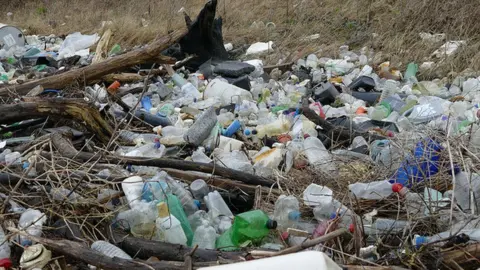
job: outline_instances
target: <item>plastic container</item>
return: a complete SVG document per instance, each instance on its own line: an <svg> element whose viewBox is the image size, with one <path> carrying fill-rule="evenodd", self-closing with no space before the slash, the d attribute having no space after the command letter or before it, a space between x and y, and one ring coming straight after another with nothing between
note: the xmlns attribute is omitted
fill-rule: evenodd
<svg viewBox="0 0 480 270"><path fill-rule="evenodd" d="M220 216L226 216L230 218L231 218L235 217L223 199L219 192L215 190L215 191L208 193L208 195L204 197L204 200L208 208L210 217L212 220Z"/></svg>
<svg viewBox="0 0 480 270"><path fill-rule="evenodd" d="M229 105L232 103L238 104L242 100L253 100L252 94L248 91L230 84L219 79L213 79L207 86L204 93L204 99L213 98L219 98L223 106Z"/></svg>
<svg viewBox="0 0 480 270"><path fill-rule="evenodd" d="M315 184L310 184L305 190L303 193L303 199L305 204L311 207L320 206L327 204L332 204L333 198L333 192L330 188L323 186L322 186ZM330 216L329 214L327 218Z"/></svg>
<svg viewBox="0 0 480 270"><path fill-rule="evenodd" d="M378 200L383 199L389 196L393 193L392 188L392 184L388 181L376 181L368 183L355 183L349 185L349 190L359 199Z"/></svg>
<svg viewBox="0 0 480 270"><path fill-rule="evenodd" d="M292 196L281 195L277 200L275 204L274 213L274 220L277 221L278 228L285 230L289 228L295 228L296 223L298 222L300 218L299 204L298 199Z"/></svg>
<svg viewBox="0 0 480 270"><path fill-rule="evenodd" d="M241 127L241 122L238 120L234 120L227 128L222 131L222 135L228 137L232 137Z"/></svg>
<svg viewBox="0 0 480 270"><path fill-rule="evenodd" d="M0 225L0 267L10 268L8 267L10 267L12 263L10 259L11 254L11 250L9 244L9 243L6 238L3 228Z"/></svg>
<svg viewBox="0 0 480 270"><path fill-rule="evenodd" d="M203 141L207 139L217 122L217 118L214 107L210 107L197 118L195 122L188 130L184 136L185 141L194 145L197 146L201 145Z"/></svg>
<svg viewBox="0 0 480 270"><path fill-rule="evenodd" d="M170 215L167 204L162 202L157 205L158 209L159 216L156 221L157 236L162 240L168 243L174 244L187 245L187 238L183 230L180 222L174 215Z"/></svg>
<svg viewBox="0 0 480 270"><path fill-rule="evenodd" d="M133 260L132 257L125 252L121 249L114 245L105 241L97 241L93 243L92 242L91 249L96 251L108 257L113 258L115 257L128 260Z"/></svg>
<svg viewBox="0 0 480 270"><path fill-rule="evenodd" d="M25 230L28 234L38 237L41 237L42 233L43 225L47 219L45 215L41 212L37 210L33 209L27 209L20 217L18 224L18 228L21 230ZM33 244L31 240L24 236L20 235L20 244L23 246L29 246Z"/></svg>
<svg viewBox="0 0 480 270"><path fill-rule="evenodd" d="M451 230L450 230L431 236L425 236L415 235L413 240L413 244L417 247L419 247L423 244L431 243L434 242L448 239L452 237L453 235ZM471 241L480 241L480 229L474 229L470 230L461 230L457 234L455 230L456 235L464 234L468 236Z"/></svg>
<svg viewBox="0 0 480 270"><path fill-rule="evenodd" d="M187 215L188 216L195 213L198 209L198 206L196 205L190 192L185 189L182 184L181 184L177 182L166 173L162 172L165 176L165 178L171 189L174 194L175 194L182 204L184 210Z"/></svg>
<svg viewBox="0 0 480 270"><path fill-rule="evenodd" d="M330 176L335 175L337 171L337 169L332 157L331 153L327 150L323 144L318 138L314 137L307 137L304 142L304 152L311 166L312 166L316 169L321 171L326 174Z"/></svg>
<svg viewBox="0 0 480 270"><path fill-rule="evenodd" d="M134 208L135 204L141 199L143 190L144 183L142 178L139 176L133 176L123 180L121 186L122 184L122 189L124 192L126 198L130 207L130 208Z"/></svg>
<svg viewBox="0 0 480 270"><path fill-rule="evenodd" d="M398 90L397 82L393 80L387 80L384 85L382 91L379 101L380 102L381 102L386 99L386 98L391 96L398 92L399 88Z"/></svg>
<svg viewBox="0 0 480 270"><path fill-rule="evenodd" d="M202 179L198 179L194 181L193 181L190 186L190 189L195 199L200 200L207 196L209 192L209 188L206 182Z"/></svg>
<svg viewBox="0 0 480 270"><path fill-rule="evenodd" d="M171 194L170 193L167 197L166 201L168 206L169 212L178 219L181 224L181 226L187 238L187 243L189 246L193 243L192 242L194 235L193 231L188 218L179 200L175 195Z"/></svg>
<svg viewBox="0 0 480 270"><path fill-rule="evenodd" d="M192 245L193 246L198 245L199 248L204 249L215 249L216 237L216 230L206 222L202 222L204 223L196 229L193 240Z"/></svg>
<svg viewBox="0 0 480 270"><path fill-rule="evenodd" d="M261 139L266 136L270 137L282 134L288 132L290 129L291 123L284 117L280 117L280 118L273 122L268 124L263 125L259 125L255 128L256 134L257 132L256 136Z"/></svg>
<svg viewBox="0 0 480 270"><path fill-rule="evenodd" d="M198 211L188 217L188 220L190 224L193 231L194 231L205 222L210 223L210 221L207 212L203 210L198 210Z"/></svg>
<svg viewBox="0 0 480 270"><path fill-rule="evenodd" d="M199 270L251 270L264 269L287 270L295 269L308 270L341 270L342 268L338 265L324 253L316 251L304 251L306 252L301 252L285 255L262 259L254 260L238 263L203 268L199 268Z"/></svg>

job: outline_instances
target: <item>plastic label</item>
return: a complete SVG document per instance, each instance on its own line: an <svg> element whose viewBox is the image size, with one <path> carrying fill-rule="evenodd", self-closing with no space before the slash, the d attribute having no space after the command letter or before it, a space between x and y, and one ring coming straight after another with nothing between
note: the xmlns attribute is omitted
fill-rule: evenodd
<svg viewBox="0 0 480 270"><path fill-rule="evenodd" d="M9 34L5 36L4 37L3 39L5 43L8 47L11 47L16 44L16 42L12 35L13 34Z"/></svg>

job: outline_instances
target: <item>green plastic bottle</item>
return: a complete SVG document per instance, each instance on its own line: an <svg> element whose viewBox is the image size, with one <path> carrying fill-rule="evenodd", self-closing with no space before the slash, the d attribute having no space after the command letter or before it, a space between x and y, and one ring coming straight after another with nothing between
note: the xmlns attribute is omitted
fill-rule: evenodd
<svg viewBox="0 0 480 270"><path fill-rule="evenodd" d="M277 226L277 222L270 219L262 210L254 210L237 215L231 228L218 238L216 244L217 248L224 250L231 250L242 245L247 241L258 242L268 235L271 229L275 229Z"/></svg>
<svg viewBox="0 0 480 270"><path fill-rule="evenodd" d="M172 194L168 194L166 202L169 208L169 212L179 220L181 224L181 226L187 238L187 242L188 246L190 246L192 242L194 234L193 232L187 216L183 209L182 205L180 201L176 196Z"/></svg>
<svg viewBox="0 0 480 270"><path fill-rule="evenodd" d="M109 56L115 55L120 53L121 51L121 46L119 44L115 44L111 49L109 53Z"/></svg>
<svg viewBox="0 0 480 270"><path fill-rule="evenodd" d="M416 74L418 70L418 65L413 62L412 62L408 64L407 67L404 77L404 78L406 81L411 80L411 79L416 77Z"/></svg>

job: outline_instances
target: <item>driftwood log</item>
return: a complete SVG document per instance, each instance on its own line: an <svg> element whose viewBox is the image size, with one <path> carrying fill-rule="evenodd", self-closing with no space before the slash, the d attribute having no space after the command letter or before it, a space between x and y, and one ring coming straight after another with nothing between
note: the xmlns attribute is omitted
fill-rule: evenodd
<svg viewBox="0 0 480 270"><path fill-rule="evenodd" d="M91 106L80 99L39 99L34 102L25 102L14 104L0 105L0 124L6 124L27 119L32 119L46 116L72 119L85 124L89 131L96 135L99 140L105 143L109 141L113 132L110 126L101 116L97 109Z"/></svg>
<svg viewBox="0 0 480 270"><path fill-rule="evenodd" d="M159 38L144 48L132 51L106 60L98 63L95 63L85 67L68 71L64 73L29 82L20 85L8 86L0 88L0 96L6 96L12 93L20 95L26 94L36 86L41 85L46 89L62 89L79 81L81 86L85 82L89 82L93 80L98 79L105 75L113 73L135 65L144 63L150 60L155 60L159 63L173 63L172 58L161 55L161 52L176 42L186 34L186 31L175 31L169 35Z"/></svg>

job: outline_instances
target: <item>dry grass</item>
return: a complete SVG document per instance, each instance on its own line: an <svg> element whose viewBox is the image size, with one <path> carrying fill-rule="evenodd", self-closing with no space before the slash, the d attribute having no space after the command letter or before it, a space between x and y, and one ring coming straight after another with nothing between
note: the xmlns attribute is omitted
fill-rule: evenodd
<svg viewBox="0 0 480 270"><path fill-rule="evenodd" d="M462 71L467 67L480 68L479 39L480 26L475 20L480 14L480 9L475 1L467 0L442 1L428 0L423 1L407 0L345 0L341 1L331 0L286 0L253 0L239 1L225 0L219 2L217 13L224 18L225 41L240 45L257 41L273 40L278 49L265 59L270 63L275 63L279 58L287 61L312 52L317 52L321 55L335 56L337 45L348 44L353 48L358 49L366 45L383 54L379 59L390 59L395 66L403 67L410 61L422 62L429 59L430 55L441 44L425 44L419 37L418 32L445 33L449 40L466 40L469 44L455 56L443 61L434 73L422 74L426 77ZM28 0L24 1L8 1L0 17L0 21L21 27L29 34L66 34L77 31L90 33L100 31L101 21L112 21L115 32L115 41L125 46L129 46L143 44L162 34L183 24L183 17L177 12L183 5L192 17L196 15L206 1L200 0L163 1L143 0L136 1L118 0L114 1L110 0L97 1L91 0L74 1L62 0ZM250 25L255 21L272 22L276 24L276 29L251 29ZM300 39L313 34L320 34L320 38L314 41L304 41ZM13 18L9 19L5 13L13 11ZM149 23L147 27L142 27L142 18ZM376 38L371 37L373 33L378 34Z"/></svg>

